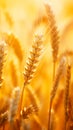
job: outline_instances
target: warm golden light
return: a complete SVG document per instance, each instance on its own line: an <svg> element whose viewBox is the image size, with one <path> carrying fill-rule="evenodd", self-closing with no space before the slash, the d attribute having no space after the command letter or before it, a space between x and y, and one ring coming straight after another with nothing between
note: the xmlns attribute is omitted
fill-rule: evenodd
<svg viewBox="0 0 73 130"><path fill-rule="evenodd" d="M0 130L73 130L73 94L72 90L73 84L73 18L73 0L14 0L16 1L10 0L0 0Z"/></svg>

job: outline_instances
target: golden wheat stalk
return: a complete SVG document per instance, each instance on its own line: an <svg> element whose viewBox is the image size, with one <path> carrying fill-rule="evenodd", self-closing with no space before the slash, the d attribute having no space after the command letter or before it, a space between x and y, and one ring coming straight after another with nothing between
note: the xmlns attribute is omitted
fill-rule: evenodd
<svg viewBox="0 0 73 130"><path fill-rule="evenodd" d="M48 21L48 32L50 30L51 43L52 47L53 63L54 63L53 70L53 78L54 80L55 72L55 66L57 59L58 55L59 45L60 40L58 30L56 24L55 17L53 13L53 12L48 4L45 4L45 8L47 13Z"/></svg>
<svg viewBox="0 0 73 130"><path fill-rule="evenodd" d="M5 56L7 52L6 51L6 43L3 41L1 41L0 44L0 88L2 86L3 80L3 79L2 75L3 77L2 73L3 75L4 64L5 60Z"/></svg>
<svg viewBox="0 0 73 130"><path fill-rule="evenodd" d="M18 108L19 101L20 97L20 89L21 88L17 87L13 89L12 95L12 99L10 105L9 113L9 117L8 118L9 122L13 122L15 117L16 117L17 112Z"/></svg>
<svg viewBox="0 0 73 130"><path fill-rule="evenodd" d="M21 97L20 101L19 112L19 114L21 110L23 97L24 91L25 86L30 83L33 77L37 67L37 63L38 63L41 50L42 40L42 36L40 35L35 35L33 43L32 50L30 53L30 57L28 57L28 60L26 64L24 75L24 85L22 89Z"/></svg>
<svg viewBox="0 0 73 130"><path fill-rule="evenodd" d="M66 125L68 118L68 113L67 109L68 111L69 98L69 89L70 85L71 73L71 66L72 65L68 64L67 69L66 80L65 93L65 105L64 103L65 111L65 130L66 130Z"/></svg>
<svg viewBox="0 0 73 130"><path fill-rule="evenodd" d="M49 116L48 129L48 130L52 129L49 127L51 126L50 122L51 118L51 109L53 100L56 94L56 92L58 88L58 86L60 79L61 76L65 65L66 60L65 57L64 58L63 56L61 60L56 74L53 85L50 96L50 103L49 112Z"/></svg>

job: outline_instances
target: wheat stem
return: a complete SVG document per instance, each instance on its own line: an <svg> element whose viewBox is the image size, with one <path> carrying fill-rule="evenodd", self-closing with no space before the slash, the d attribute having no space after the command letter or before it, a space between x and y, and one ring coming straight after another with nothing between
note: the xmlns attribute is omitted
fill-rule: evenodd
<svg viewBox="0 0 73 130"><path fill-rule="evenodd" d="M64 105L65 109L65 130L66 130L66 125L68 118L68 113L67 108L68 110L69 97L69 89L71 76L71 65L69 63L67 67L66 82L65 93L65 107Z"/></svg>

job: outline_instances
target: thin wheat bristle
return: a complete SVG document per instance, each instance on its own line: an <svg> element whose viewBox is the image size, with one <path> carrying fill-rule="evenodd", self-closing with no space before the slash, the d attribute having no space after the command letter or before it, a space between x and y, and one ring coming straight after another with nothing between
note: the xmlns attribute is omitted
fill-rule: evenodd
<svg viewBox="0 0 73 130"><path fill-rule="evenodd" d="M14 119L17 113L18 105L19 105L20 93L20 89L21 88L18 87L14 88L14 89L12 93L12 99L10 103L9 116L9 122L12 122Z"/></svg>
<svg viewBox="0 0 73 130"><path fill-rule="evenodd" d="M59 42L60 40L57 27L56 24L55 17L53 13L53 12L48 4L45 4L46 12L47 12L48 22L48 27L50 31L51 41L52 48L53 52L52 50L53 54L52 52L53 56L53 62L55 63L57 59L59 46Z"/></svg>
<svg viewBox="0 0 73 130"><path fill-rule="evenodd" d="M64 103L65 107L64 105L65 109L65 130L66 130L66 125L68 118L68 110L69 98L69 89L70 85L71 73L71 65L69 63L67 67L66 80L65 93L65 105Z"/></svg>
<svg viewBox="0 0 73 130"><path fill-rule="evenodd" d="M21 118L26 119L32 114L34 113L34 115L37 110L37 108L32 105L30 105L30 106L26 108L25 106L23 110L21 110Z"/></svg>
<svg viewBox="0 0 73 130"><path fill-rule="evenodd" d="M3 41L1 41L0 44L0 88L2 85L3 81L3 77L2 77L4 65L5 60L6 50L5 51L6 47L6 43Z"/></svg>
<svg viewBox="0 0 73 130"><path fill-rule="evenodd" d="M26 84L30 83L31 79L32 80L34 73L35 72L38 61L40 55L42 40L42 36L36 35L34 39L34 43L32 47L32 51L30 53L30 57L29 57L27 62L26 65L24 75L24 80L25 80L24 84Z"/></svg>

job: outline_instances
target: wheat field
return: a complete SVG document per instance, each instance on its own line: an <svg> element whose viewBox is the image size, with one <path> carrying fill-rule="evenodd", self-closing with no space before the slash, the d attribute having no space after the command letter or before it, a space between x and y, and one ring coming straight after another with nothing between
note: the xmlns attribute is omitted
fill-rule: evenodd
<svg viewBox="0 0 73 130"><path fill-rule="evenodd" d="M73 75L72 77L73 71L73 0L0 0L0 130L73 130L73 90Z"/></svg>

